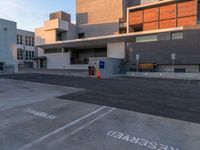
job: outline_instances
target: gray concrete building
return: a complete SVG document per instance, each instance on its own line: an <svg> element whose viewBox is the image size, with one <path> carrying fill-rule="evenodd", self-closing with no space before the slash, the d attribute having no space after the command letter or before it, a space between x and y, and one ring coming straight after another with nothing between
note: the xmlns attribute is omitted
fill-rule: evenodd
<svg viewBox="0 0 200 150"><path fill-rule="evenodd" d="M17 72L18 71L17 58L16 41L16 34L17 32L16 23L14 22L2 19L0 19L0 72L6 70L13 71Z"/></svg>
<svg viewBox="0 0 200 150"><path fill-rule="evenodd" d="M35 48L34 43L35 45L35 39L34 32L17 29L17 23L12 21L9 21L4 19L0 19L0 72L18 72L19 67L20 68L33 68L33 60L35 56Z"/></svg>
<svg viewBox="0 0 200 150"><path fill-rule="evenodd" d="M151 34L149 37L146 38L151 38L151 41L147 42L147 41L143 42L142 40L146 37L144 35L143 37L139 36L140 37L133 42L131 42L127 43L127 48L129 51L129 59L128 61L135 65L137 61L135 56L139 53L140 57L139 63L146 64L146 63L150 63L157 64L155 71L159 71L170 72L172 71L172 63L171 54L176 54L176 57L174 62L175 64L175 71L178 72L199 72L200 70L200 49L199 51L200 43L200 30L183 30L185 31L173 32L168 32Z"/></svg>

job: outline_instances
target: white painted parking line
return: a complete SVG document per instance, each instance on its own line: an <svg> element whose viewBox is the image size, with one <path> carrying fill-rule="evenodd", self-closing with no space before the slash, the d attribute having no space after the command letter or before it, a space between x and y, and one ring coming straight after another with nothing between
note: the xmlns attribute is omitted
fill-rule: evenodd
<svg viewBox="0 0 200 150"><path fill-rule="evenodd" d="M32 114L36 116L43 117L44 118L53 120L57 118L57 116L43 112L40 112L30 108L28 108L24 110L26 112Z"/></svg>
<svg viewBox="0 0 200 150"><path fill-rule="evenodd" d="M68 135L61 138L58 140L62 141L67 138L79 132L89 126L102 118L115 110L117 108L112 108L110 109L104 113L92 120L86 123L75 130L69 133Z"/></svg>
<svg viewBox="0 0 200 150"><path fill-rule="evenodd" d="M43 141L51 136L56 134L63 130L64 130L72 126L85 119L97 113L106 108L108 107L105 106L103 106L98 109L80 118L73 121L58 129L57 129L50 133L44 136L43 136L36 140L18 149L19 150L26 150L33 146L34 145Z"/></svg>
<svg viewBox="0 0 200 150"><path fill-rule="evenodd" d="M108 131L107 134L107 136L109 136L123 141L138 145L149 149L156 150L180 150L179 148L175 148L175 147L170 145L162 144L158 142L153 141L142 138L141 138L134 136L133 136L126 134L123 133L118 131Z"/></svg>
<svg viewBox="0 0 200 150"><path fill-rule="evenodd" d="M105 116L114 111L116 108L111 108L111 109L101 115L94 119L85 124L78 128L74 131L69 134L72 135L73 135L82 130L90 125L94 123Z"/></svg>

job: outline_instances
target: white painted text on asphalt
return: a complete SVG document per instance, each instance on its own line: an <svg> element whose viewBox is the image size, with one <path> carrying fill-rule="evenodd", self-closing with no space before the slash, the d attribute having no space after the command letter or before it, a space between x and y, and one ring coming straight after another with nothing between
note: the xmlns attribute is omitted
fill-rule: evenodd
<svg viewBox="0 0 200 150"><path fill-rule="evenodd" d="M39 112L30 108L28 108L24 110L25 112L38 116L45 118L50 119L52 120L57 118L57 116L48 114L48 113L43 112Z"/></svg>
<svg viewBox="0 0 200 150"><path fill-rule="evenodd" d="M107 136L111 136L111 137L119 139L124 141L129 142L133 144L138 144L136 145L142 146L149 149L154 150L181 150L178 148L176 148L172 146L163 144L156 142L155 142L148 140L140 138L133 136L128 135L117 131L108 131L107 134Z"/></svg>

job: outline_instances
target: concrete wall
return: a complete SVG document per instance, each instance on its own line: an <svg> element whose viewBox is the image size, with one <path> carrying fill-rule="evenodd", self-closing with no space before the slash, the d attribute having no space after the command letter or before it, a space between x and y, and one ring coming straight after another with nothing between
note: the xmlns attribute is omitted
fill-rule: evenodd
<svg viewBox="0 0 200 150"><path fill-rule="evenodd" d="M47 57L47 68L50 69L65 69L69 68L70 62L70 54L69 52L67 53L49 53L44 55Z"/></svg>
<svg viewBox="0 0 200 150"><path fill-rule="evenodd" d="M121 42L117 43L108 43L107 46L107 57L114 58L119 58L124 59L125 57L125 49L126 45L125 47L125 42Z"/></svg>
<svg viewBox="0 0 200 150"><path fill-rule="evenodd" d="M85 36L86 38L91 37L102 36L109 35L118 34L119 32L119 22L111 22L109 23L96 24L92 24L80 25L78 28L78 33L85 33Z"/></svg>
<svg viewBox="0 0 200 150"><path fill-rule="evenodd" d="M69 22L65 21L66 20L55 19L53 20L49 20L45 21L44 26L44 27L46 31L60 29L58 30L68 31L69 29Z"/></svg>
<svg viewBox="0 0 200 150"><path fill-rule="evenodd" d="M77 39L78 37L77 29L77 25L73 24L70 24L69 27L69 31L67 33L67 39Z"/></svg>
<svg viewBox="0 0 200 150"><path fill-rule="evenodd" d="M78 32L80 33L84 32L86 36L87 37L98 36L116 34L119 32L119 18L123 18L123 4L122 0L76 0L76 5L77 5L76 9L77 17Z"/></svg>
<svg viewBox="0 0 200 150"><path fill-rule="evenodd" d="M175 65L174 68L177 69L183 69L184 68L186 72L194 72L192 73L196 72L199 72L200 70L200 66L198 65ZM157 71L162 72L172 72L172 65L159 65L159 68L158 66Z"/></svg>
<svg viewBox="0 0 200 150"><path fill-rule="evenodd" d="M49 53L44 55L47 57L47 69L63 69L78 70L87 70L88 68L88 64L70 64L70 52L66 52L68 53Z"/></svg>
<svg viewBox="0 0 200 150"><path fill-rule="evenodd" d="M75 70L88 70L88 64L79 64L81 65L77 64L74 64L72 65L73 64L69 65L70 66L66 69Z"/></svg>
<svg viewBox="0 0 200 150"><path fill-rule="evenodd" d="M200 44L200 30L185 30L183 33L183 39L172 40L172 39L169 40L171 34L167 33L163 34L163 32L161 37L158 33L158 41L152 42L134 43L136 42L130 43L128 43L127 49L131 49L131 51L128 51L130 56L132 56L132 60L129 61L133 63L136 64L136 60L135 56L136 54L140 54L140 62L143 63L155 63L165 65L171 64L172 63L171 58L171 53L176 53L176 57L175 64L178 65L186 65L184 64L191 65L199 65L200 63L200 48L199 50Z"/></svg>
<svg viewBox="0 0 200 150"><path fill-rule="evenodd" d="M14 22L9 21L1 19L0 20L0 62L6 62L7 65L13 65L15 68L15 72L19 71L18 70L17 59L16 36L17 31L16 27L16 23Z"/></svg>
<svg viewBox="0 0 200 150"><path fill-rule="evenodd" d="M118 21L119 18L122 17L122 0L76 0L76 5L77 21L77 25L90 24L97 24L113 22Z"/></svg>

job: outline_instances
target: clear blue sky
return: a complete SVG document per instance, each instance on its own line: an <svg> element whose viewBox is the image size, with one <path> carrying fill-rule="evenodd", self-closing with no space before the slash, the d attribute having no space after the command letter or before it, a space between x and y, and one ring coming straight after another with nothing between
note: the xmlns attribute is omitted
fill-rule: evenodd
<svg viewBox="0 0 200 150"><path fill-rule="evenodd" d="M34 31L34 29L43 25L44 20L48 20L48 17L49 13L61 10L71 14L72 16L72 21L75 22L75 12L76 8L75 4L75 0L0 0L0 18L6 19L9 20L16 21L17 23L18 28L28 30Z"/></svg>

